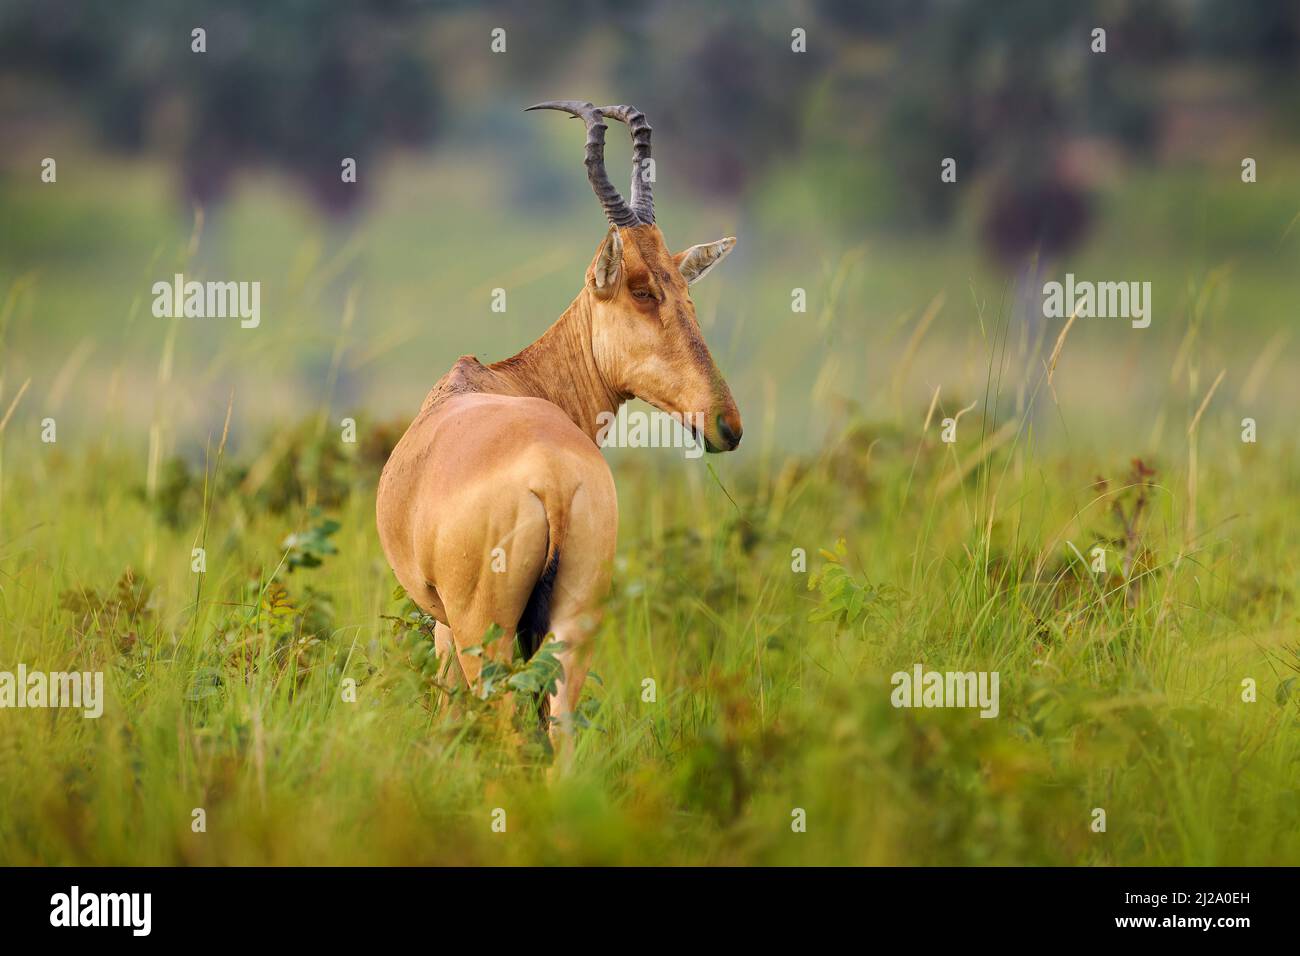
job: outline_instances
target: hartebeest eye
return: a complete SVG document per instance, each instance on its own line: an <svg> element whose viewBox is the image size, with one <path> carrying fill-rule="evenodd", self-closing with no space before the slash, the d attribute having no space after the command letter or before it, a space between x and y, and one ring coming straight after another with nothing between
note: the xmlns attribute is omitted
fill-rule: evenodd
<svg viewBox="0 0 1300 956"><path fill-rule="evenodd" d="M651 299L653 296L650 290L645 288L639 288L637 289L632 289L631 293L634 298L644 301Z"/></svg>

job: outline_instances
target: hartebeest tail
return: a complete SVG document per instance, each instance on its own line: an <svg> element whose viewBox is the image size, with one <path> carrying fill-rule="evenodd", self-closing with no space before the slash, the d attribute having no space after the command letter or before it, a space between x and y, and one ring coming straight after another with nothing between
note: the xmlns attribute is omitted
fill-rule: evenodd
<svg viewBox="0 0 1300 956"><path fill-rule="evenodd" d="M516 628L516 635L520 642L521 651L525 659L530 658L538 649L550 630L551 601L559 565L561 543L565 540L567 508L549 507L546 498L541 498L546 518L548 535L546 555L542 573L532 590Z"/></svg>
<svg viewBox="0 0 1300 956"><path fill-rule="evenodd" d="M617 531L617 501L612 476L595 442L603 421L633 396L694 423L709 452L737 448L743 431L736 404L702 337L688 289L735 247L732 237L670 254L655 222L651 162L651 128L641 112L630 106L596 107L588 102L563 99L529 108L562 110L582 119L587 129L586 168L610 226L587 269L584 287L563 314L538 340L511 358L489 365L464 355L434 387L382 472L377 498L377 522L384 551L406 593L435 619L439 655L457 654L465 677L476 684L483 657L470 652L494 624L518 637L523 654L532 655L549 634L564 643L557 653L565 674L550 702L553 735L564 741L590 662L592 640L611 578ZM627 124L633 137L633 176L630 203L611 185L604 167L605 118ZM485 652L503 658L513 651L508 641L498 641Z"/></svg>

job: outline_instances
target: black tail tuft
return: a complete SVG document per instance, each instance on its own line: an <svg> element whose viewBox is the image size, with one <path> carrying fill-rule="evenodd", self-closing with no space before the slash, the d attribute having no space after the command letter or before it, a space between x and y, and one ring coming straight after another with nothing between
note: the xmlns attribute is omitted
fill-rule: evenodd
<svg viewBox="0 0 1300 956"><path fill-rule="evenodd" d="M551 600L555 580L558 568L559 554L557 549L552 555L531 593L517 626L516 634L525 660L529 660L537 652L549 631ZM545 731L549 721L549 699L543 694L538 694L536 703L540 729Z"/></svg>
<svg viewBox="0 0 1300 956"><path fill-rule="evenodd" d="M553 588L558 569L559 555L558 551L553 552L546 566L534 587L517 626L517 635L525 660L530 659L537 651L549 631L551 602Z"/></svg>

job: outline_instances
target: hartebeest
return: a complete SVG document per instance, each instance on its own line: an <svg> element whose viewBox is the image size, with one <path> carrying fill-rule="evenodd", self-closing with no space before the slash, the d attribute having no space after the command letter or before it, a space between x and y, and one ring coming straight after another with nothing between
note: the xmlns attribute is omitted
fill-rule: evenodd
<svg viewBox="0 0 1300 956"><path fill-rule="evenodd" d="M650 173L651 129L641 112L629 106L596 107L580 101L549 101L528 109L558 109L582 118L587 128L586 168L610 226L587 270L585 286L564 313L538 340L513 357L487 366L465 355L435 385L382 471L377 498L377 521L382 546L399 581L413 601L436 619L435 642L440 658L455 652L470 683L477 682L482 656L467 653L494 624L519 638L524 653L530 656L549 633L564 644L557 654L565 673L549 703L553 729L566 730L589 667L591 641L611 579L618 520L614 479L595 441L601 422L633 396L694 423L709 452L736 449L743 429L736 405L704 342L688 289L735 247L732 237L671 254L655 222ZM633 177L630 204L611 185L604 167L605 117L626 123L633 138ZM487 652L509 660L513 641L499 640Z"/></svg>

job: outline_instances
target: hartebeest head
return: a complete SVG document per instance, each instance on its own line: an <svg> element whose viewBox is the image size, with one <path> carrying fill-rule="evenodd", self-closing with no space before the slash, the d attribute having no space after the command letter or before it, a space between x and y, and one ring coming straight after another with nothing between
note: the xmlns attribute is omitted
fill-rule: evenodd
<svg viewBox="0 0 1300 956"><path fill-rule="evenodd" d="M743 429L737 406L702 337L688 286L704 276L733 249L736 240L730 237L672 254L655 222L650 172L651 130L642 112L626 105L597 107L587 101L547 101L528 109L558 109L583 119L587 129L586 162L588 177L611 225L587 271L585 291L592 316L592 352L601 374L613 390L639 398L667 412L680 415L685 423L701 432L708 452L731 451L739 445ZM633 138L633 173L630 203L624 200L609 180L604 165L605 117L627 124Z"/></svg>

